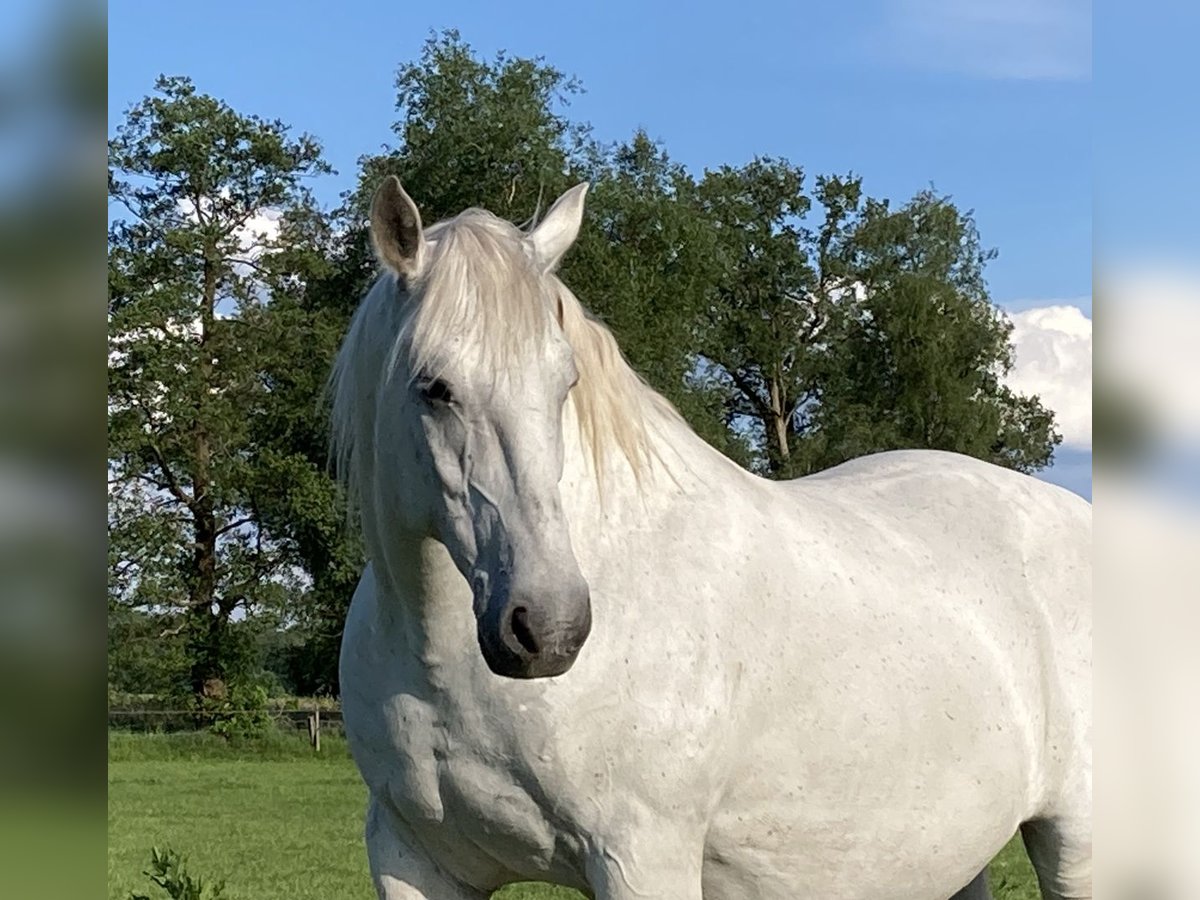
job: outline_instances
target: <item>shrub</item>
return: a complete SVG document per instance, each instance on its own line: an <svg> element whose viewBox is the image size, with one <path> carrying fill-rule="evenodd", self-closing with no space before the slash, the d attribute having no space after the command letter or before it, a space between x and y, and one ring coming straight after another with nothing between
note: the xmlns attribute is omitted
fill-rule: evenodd
<svg viewBox="0 0 1200 900"><path fill-rule="evenodd" d="M169 848L161 851L156 847L152 849L150 868L143 873L172 900L221 900L225 885L223 881L213 882L207 890L203 878L191 876L186 870L186 858ZM131 892L129 900L154 900L149 895Z"/></svg>
<svg viewBox="0 0 1200 900"><path fill-rule="evenodd" d="M211 731L229 740L249 740L263 737L274 730L274 723L270 713L268 692L263 686L235 684L225 696L204 698L203 705L204 711L212 715Z"/></svg>

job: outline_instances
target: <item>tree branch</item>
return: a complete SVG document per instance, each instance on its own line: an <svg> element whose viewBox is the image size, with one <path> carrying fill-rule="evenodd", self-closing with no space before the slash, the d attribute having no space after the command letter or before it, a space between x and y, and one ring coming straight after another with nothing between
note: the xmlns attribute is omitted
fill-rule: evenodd
<svg viewBox="0 0 1200 900"><path fill-rule="evenodd" d="M264 276L269 276L273 273L252 259L236 257L227 257L228 262L234 265L243 265L256 271Z"/></svg>
<svg viewBox="0 0 1200 900"><path fill-rule="evenodd" d="M163 454L155 442L147 440L146 445L154 457L159 468L167 479L166 485L159 485L166 489L190 510L195 511L195 500L184 491L167 463Z"/></svg>
<svg viewBox="0 0 1200 900"><path fill-rule="evenodd" d="M186 617L180 621L180 623L172 628L166 628L159 632L159 639L177 636L186 628L187 624Z"/></svg>
<svg viewBox="0 0 1200 900"><path fill-rule="evenodd" d="M751 400L752 404L759 412L765 421L772 411L768 403L764 401L753 384L741 373L736 369L726 369L736 386Z"/></svg>
<svg viewBox="0 0 1200 900"><path fill-rule="evenodd" d="M241 526L255 522L255 516L247 516L231 522L217 529L215 534L218 537Z"/></svg>
<svg viewBox="0 0 1200 900"><path fill-rule="evenodd" d="M110 203L113 199L126 209L138 221L144 224L148 224L148 220L144 212L139 209L135 209L128 198L122 194L110 194Z"/></svg>
<svg viewBox="0 0 1200 900"><path fill-rule="evenodd" d="M800 392L799 396L787 405L784 417L787 422L791 424L796 411L804 404L814 397L814 392L810 390Z"/></svg>

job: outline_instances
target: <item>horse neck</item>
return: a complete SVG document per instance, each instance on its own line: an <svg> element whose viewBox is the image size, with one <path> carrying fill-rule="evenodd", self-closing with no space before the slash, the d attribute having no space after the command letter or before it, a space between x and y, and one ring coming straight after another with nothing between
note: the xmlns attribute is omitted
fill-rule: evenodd
<svg viewBox="0 0 1200 900"><path fill-rule="evenodd" d="M755 478L701 439L680 417L656 415L647 422L647 459L638 470L615 447L606 448L598 461L584 445L570 403L564 418L564 471L561 485L564 507L572 528L573 545L581 558L592 552L600 556L621 542L605 540L610 536L644 529L649 522L664 515L677 504L712 495L714 487L741 479Z"/></svg>
<svg viewBox="0 0 1200 900"><path fill-rule="evenodd" d="M376 607L377 627L413 659L423 660L427 665L436 659L445 659L447 649L453 654L477 652L472 641L462 642L462 634L474 632L471 591L442 543L427 534L392 530L385 543L368 541L375 581L381 601Z"/></svg>

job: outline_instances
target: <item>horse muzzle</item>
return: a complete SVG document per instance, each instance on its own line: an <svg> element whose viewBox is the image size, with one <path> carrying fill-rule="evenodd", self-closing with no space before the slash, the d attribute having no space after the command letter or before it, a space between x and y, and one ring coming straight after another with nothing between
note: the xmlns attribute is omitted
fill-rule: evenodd
<svg viewBox="0 0 1200 900"><path fill-rule="evenodd" d="M581 578L578 586L556 592L553 599L545 593L535 596L512 591L502 598L494 598L477 620L478 643L485 661L492 672L503 677L518 679L546 678L561 675L571 669L591 630L590 595Z"/></svg>

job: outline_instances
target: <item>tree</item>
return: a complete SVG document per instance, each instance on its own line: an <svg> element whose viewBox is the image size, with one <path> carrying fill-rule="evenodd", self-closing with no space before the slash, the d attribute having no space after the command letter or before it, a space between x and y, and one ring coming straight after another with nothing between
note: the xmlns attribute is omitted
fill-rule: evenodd
<svg viewBox="0 0 1200 900"><path fill-rule="evenodd" d="M109 195L121 215L109 229L109 429L111 594L127 605L178 614L190 661L190 686L196 694L217 690L246 664L229 627L235 613L278 607L297 584L284 549L263 526L260 511L270 481L253 440L255 415L270 390L261 375L276 347L261 323L265 300L286 278L272 261L272 252L295 243L296 223L311 222L315 213L303 180L328 171L316 141L306 135L293 139L282 123L239 114L219 100L198 93L189 79L163 77L156 84L156 93L131 107L109 145Z"/></svg>
<svg viewBox="0 0 1200 900"><path fill-rule="evenodd" d="M808 257L797 221L808 213L812 201L803 193L803 172L786 161L763 158L739 169L724 167L706 174L699 188L700 211L715 236L718 264L703 321L698 323L699 349L709 365L710 380L728 385L730 400L729 427L748 428L763 451L757 468L774 473L784 472L791 454L792 424L801 405L812 398L814 369L806 364L827 315L817 292L818 277Z"/></svg>
<svg viewBox="0 0 1200 900"><path fill-rule="evenodd" d="M821 380L820 401L809 417L802 471L813 471L868 453L897 448L924 448L954 451L1027 472L1047 466L1061 437L1053 426L1053 415L1034 397L1018 395L1002 383L1013 364L1010 321L989 299L983 270L995 252L983 249L972 215L959 210L950 199L929 190L894 211L886 201L867 200L853 211L845 237L838 242L838 271L856 290L835 306L829 364Z"/></svg>
<svg viewBox="0 0 1200 900"><path fill-rule="evenodd" d="M774 478L807 474L874 451L915 447L954 450L1028 472L1047 465L1059 439L1050 414L1035 397L1017 396L1001 382L1012 365L1009 322L989 299L982 271L994 254L982 249L973 218L930 190L897 209L863 195L861 179L852 175L819 177L811 196L805 190L803 171L783 160L758 159L746 166L708 172L699 187L700 210L717 236L719 266L705 318L696 325L706 376L731 392L730 427L748 434L759 449L752 467Z"/></svg>
<svg viewBox="0 0 1200 900"><path fill-rule="evenodd" d="M378 156L363 158L359 188L349 205L359 219L364 218L376 186L390 173L399 176L429 222L452 216L469 207L483 207L514 222L525 222L583 176L592 147L586 126L572 123L564 114L571 97L581 92L579 82L537 58L513 58L500 51L492 61L481 60L453 29L427 39L420 60L400 65L397 77L397 109L401 117L393 126L400 146Z"/></svg>

